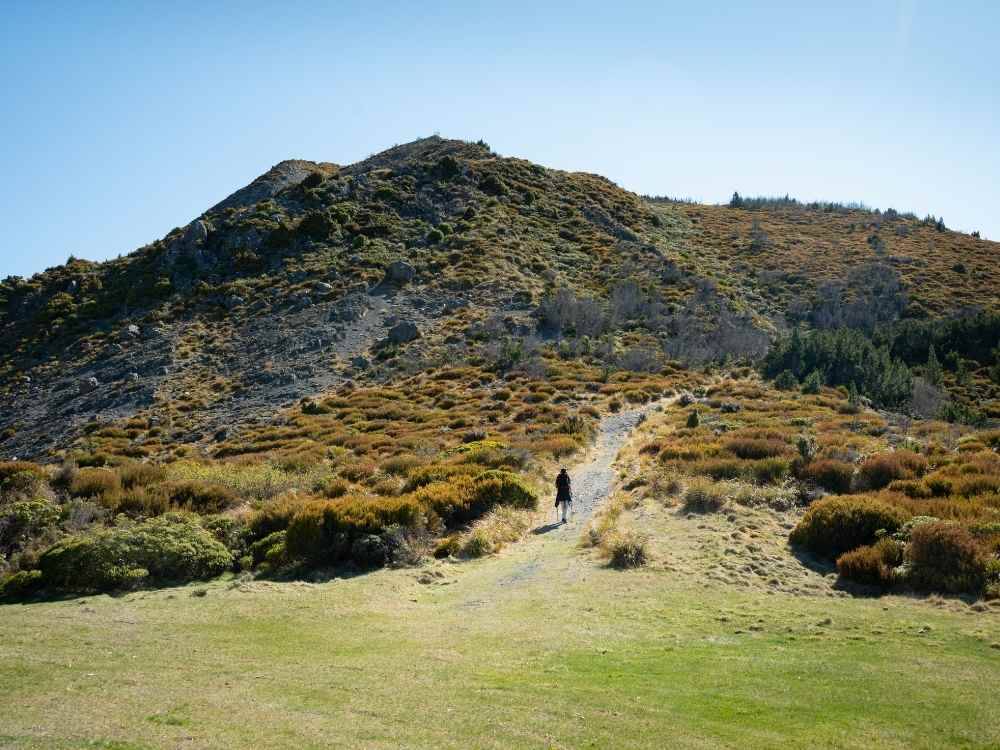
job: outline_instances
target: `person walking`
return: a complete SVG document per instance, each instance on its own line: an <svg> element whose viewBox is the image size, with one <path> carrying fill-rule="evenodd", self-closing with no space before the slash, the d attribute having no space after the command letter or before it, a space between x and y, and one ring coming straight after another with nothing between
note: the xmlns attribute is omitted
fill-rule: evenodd
<svg viewBox="0 0 1000 750"><path fill-rule="evenodd" d="M555 482L557 491L555 505L557 509L557 514L561 505L561 522L565 524L568 515L571 509L572 498L570 477L565 467L563 467L558 474Z"/></svg>

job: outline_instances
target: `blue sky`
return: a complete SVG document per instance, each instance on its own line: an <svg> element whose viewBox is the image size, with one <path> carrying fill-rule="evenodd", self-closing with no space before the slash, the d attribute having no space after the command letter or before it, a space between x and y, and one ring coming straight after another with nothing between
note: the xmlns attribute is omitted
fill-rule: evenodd
<svg viewBox="0 0 1000 750"><path fill-rule="evenodd" d="M555 167L600 173L635 191L723 202L734 192L849 201L943 216L949 226L1000 240L1000 68L996 44L1000 29L1000 4L989 2L732 2L423 2L237 3L57 2L8 0L0 27L0 166L4 174L0 194L0 275L28 275L75 256L98 260L126 253L185 223L283 158L301 158L350 163L390 146L431 134L488 141L496 151Z"/></svg>

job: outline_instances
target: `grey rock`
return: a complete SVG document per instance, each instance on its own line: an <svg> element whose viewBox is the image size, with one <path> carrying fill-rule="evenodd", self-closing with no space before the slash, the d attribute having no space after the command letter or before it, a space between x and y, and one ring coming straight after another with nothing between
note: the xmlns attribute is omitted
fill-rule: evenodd
<svg viewBox="0 0 1000 750"><path fill-rule="evenodd" d="M398 344L412 341L420 337L420 332L416 325L410 321L403 321L398 323L389 330L388 337L390 342Z"/></svg>
<svg viewBox="0 0 1000 750"><path fill-rule="evenodd" d="M403 285L409 283L414 277L416 273L415 268L406 261L398 260L391 263L386 269L383 281L384 284Z"/></svg>
<svg viewBox="0 0 1000 750"><path fill-rule="evenodd" d="M141 333L140 327L134 324L131 324L126 327L122 333L123 338L132 338L132 339L140 337Z"/></svg>
<svg viewBox="0 0 1000 750"><path fill-rule="evenodd" d="M197 219L189 224L185 231L183 238L184 244L190 248L204 243L208 236L209 231L209 227L203 220Z"/></svg>
<svg viewBox="0 0 1000 750"><path fill-rule="evenodd" d="M88 377L78 383L78 392L82 394L90 393L99 387L99 382L96 377Z"/></svg>
<svg viewBox="0 0 1000 750"><path fill-rule="evenodd" d="M315 289L317 293L321 293L323 294L330 293L335 289L332 285L326 282L318 281L315 285Z"/></svg>
<svg viewBox="0 0 1000 750"><path fill-rule="evenodd" d="M129 382L136 383L134 382L139 382L140 378L139 374L136 372L131 372L127 374L125 379Z"/></svg>

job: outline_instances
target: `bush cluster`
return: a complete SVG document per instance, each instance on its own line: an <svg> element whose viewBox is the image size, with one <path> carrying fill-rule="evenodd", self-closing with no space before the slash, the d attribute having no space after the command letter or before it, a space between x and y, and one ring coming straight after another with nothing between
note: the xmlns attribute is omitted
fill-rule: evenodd
<svg viewBox="0 0 1000 750"><path fill-rule="evenodd" d="M39 557L38 568L41 572L41 583L47 588L77 592L106 591L149 583L183 582L209 578L220 574L233 565L232 554L204 528L193 515L169 514L137 524L130 524L67 537L48 549Z"/></svg>
<svg viewBox="0 0 1000 750"><path fill-rule="evenodd" d="M804 547L813 553L821 556L834 558L862 546L875 543L879 532L894 533L908 520L909 514L902 509L874 497L857 495L844 495L822 499L813 504L792 531L790 537L792 543Z"/></svg>

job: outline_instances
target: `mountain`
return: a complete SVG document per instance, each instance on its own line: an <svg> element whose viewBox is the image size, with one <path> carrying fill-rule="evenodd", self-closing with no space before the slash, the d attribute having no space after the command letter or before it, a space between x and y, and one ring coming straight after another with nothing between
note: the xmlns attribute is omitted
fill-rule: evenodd
<svg viewBox="0 0 1000 750"><path fill-rule="evenodd" d="M133 420L111 447L134 458L165 455L186 444L203 452L304 398L355 382L388 382L446 362L486 356L487 344L570 332L598 340L642 369L652 355L695 363L730 355L760 355L772 338L795 322L818 324L824 319L880 324L903 315L915 320L945 317L973 308L997 309L1000 278L996 244L948 230L940 223L890 211L742 199L724 207L642 198L597 175L559 171L493 153L487 145L432 137L401 145L349 166L299 160L282 162L183 227L121 259L98 263L75 259L27 279L7 278L0 286L0 421L0 456L44 458L91 445L95 434Z"/></svg>

